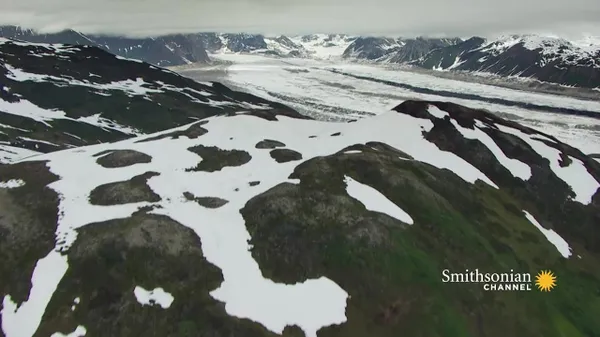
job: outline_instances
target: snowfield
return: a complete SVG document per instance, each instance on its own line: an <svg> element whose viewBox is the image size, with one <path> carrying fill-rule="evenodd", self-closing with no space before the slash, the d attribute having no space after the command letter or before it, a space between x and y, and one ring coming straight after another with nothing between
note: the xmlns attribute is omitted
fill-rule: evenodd
<svg viewBox="0 0 600 337"><path fill-rule="evenodd" d="M212 58L227 63L221 66L223 73L221 77L215 79L236 88L264 98L286 104L305 114L320 120L343 121L367 117L385 112L407 99L419 99L433 101L448 101L474 108L485 109L507 118L556 136L559 140L576 147L586 153L600 153L600 102L591 101L555 95L528 92L482 84L446 79L399 69L391 69L379 66L349 63L333 58L326 60L279 58L258 55L238 54L212 54ZM202 68L184 70L181 74L202 81L207 78ZM556 112L562 109L598 113L599 119ZM386 81L415 87L422 90L417 91L385 83ZM532 104L540 107L536 109L526 106ZM354 76L369 78L363 79Z"/></svg>
<svg viewBox="0 0 600 337"><path fill-rule="evenodd" d="M38 152L18 147L11 146L6 143L0 142L0 164L5 163L9 163L17 161L21 159L40 154L40 152Z"/></svg>
<svg viewBox="0 0 600 337"><path fill-rule="evenodd" d="M346 322L346 302L350 294L326 277L298 281L294 284L277 283L263 276L260 267L251 254L250 237L240 211L249 200L281 183L299 183L288 178L298 165L309 159L336 153L351 145L377 141L388 144L425 163L450 170L470 184L481 181L496 189L497 185L479 170L453 153L443 151L423 138L422 131L429 131L433 126L432 121L394 112L388 112L352 123L338 123L295 119L278 115L276 122L244 114L214 117L175 129L109 144L100 144L36 156L22 161L47 160L48 169L61 178L48 186L60 195L59 215L55 249L38 261L32 276L32 287L27 301L17 308L9 293L3 297L2 328L7 337L31 337L35 332L57 287L70 266L66 253L78 237L76 230L89 224L129 217L143 206L153 206L151 213L165 215L193 230L201 240L203 253L207 261L221 269L224 282L210 293L213 298L224 303L227 314L257 322L276 334L281 334L286 326L297 325L310 337L316 337L320 328ZM158 172L146 182L155 194L161 196L161 201L132 203L109 206L92 205L89 200L90 192L100 185L127 180L147 172ZM346 176L344 180L349 195L364 204L367 209L387 214L408 224L414 223L409 215L375 189ZM201 144L225 150L245 151L251 158L245 164L224 167L214 172L188 171L204 159L188 149ZM580 163L574 160L570 165L555 172L576 191L578 202L589 203L589 191L599 183L580 169ZM106 168L98 164L96 154L108 150L134 150L152 157L152 161L118 168ZM268 150L255 145L267 138L284 143L286 148L302 153L302 159L279 163L270 154ZM154 302L167 310L174 299L157 284L152 292L140 287L133 290L141 306ZM182 131L197 123L209 132L197 138L155 138L175 131ZM502 165L519 178L528 179L530 174L523 163L509 160L494 152ZM184 197L184 193L224 199L229 202L217 208L208 208ZM556 159L544 143L538 141L534 149L552 161ZM491 148L495 146L479 132L471 132L467 137L477 139ZM446 113L430 106L430 112L437 118L444 118ZM554 244L559 236L555 233L547 239ZM248 181L260 181L259 185L250 185ZM4 182L5 188L16 183ZM343 155L356 155L351 150ZM477 129L491 126L477 125Z"/></svg>

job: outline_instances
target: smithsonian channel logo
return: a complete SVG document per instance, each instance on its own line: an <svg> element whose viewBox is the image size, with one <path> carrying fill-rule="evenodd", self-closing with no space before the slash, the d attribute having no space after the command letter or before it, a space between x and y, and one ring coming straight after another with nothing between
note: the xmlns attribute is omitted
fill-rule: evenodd
<svg viewBox="0 0 600 337"><path fill-rule="evenodd" d="M516 273L511 268L510 272L500 273L481 273L479 269L471 270L466 270L463 272L454 272L447 269L442 271L442 283L480 283L485 291L531 291L535 286L539 291L550 292L557 284L557 277L550 271L541 271L533 278L531 273Z"/></svg>

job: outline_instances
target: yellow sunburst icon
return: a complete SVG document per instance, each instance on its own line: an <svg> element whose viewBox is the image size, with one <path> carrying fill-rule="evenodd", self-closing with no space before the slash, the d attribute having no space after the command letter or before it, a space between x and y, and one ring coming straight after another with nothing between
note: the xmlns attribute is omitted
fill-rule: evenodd
<svg viewBox="0 0 600 337"><path fill-rule="evenodd" d="M540 271L540 272L536 277L535 285L540 289L538 290L548 292L553 288L556 286L556 276L550 271Z"/></svg>

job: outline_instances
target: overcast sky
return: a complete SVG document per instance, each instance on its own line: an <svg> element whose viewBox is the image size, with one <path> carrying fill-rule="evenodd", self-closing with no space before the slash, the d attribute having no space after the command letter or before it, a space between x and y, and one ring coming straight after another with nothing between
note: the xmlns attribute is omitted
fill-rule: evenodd
<svg viewBox="0 0 600 337"><path fill-rule="evenodd" d="M539 33L575 38L583 34L600 36L600 0L404 0L0 0L0 24L18 25L50 32L67 28L71 28L88 33L100 33L136 36L147 36L181 32L215 31L220 32L241 32L275 34L339 33L370 35L411 36L456 36L463 37L477 35L488 37L510 33Z"/></svg>

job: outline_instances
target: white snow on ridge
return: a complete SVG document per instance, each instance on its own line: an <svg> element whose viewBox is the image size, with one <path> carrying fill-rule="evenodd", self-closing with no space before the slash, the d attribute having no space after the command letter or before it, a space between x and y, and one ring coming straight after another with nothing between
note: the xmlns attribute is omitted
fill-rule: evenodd
<svg viewBox="0 0 600 337"><path fill-rule="evenodd" d="M491 151L501 165L502 165L511 172L513 176L517 177L523 180L528 180L532 175L530 166L516 159L508 158L491 137L477 127L482 127L481 123L476 124L476 126L474 130L462 127L457 121L451 118L450 120L454 127L467 139L471 139L480 141L483 144ZM449 116L447 112L441 110L435 106L430 106L428 111L437 118L443 119L445 116Z"/></svg>
<svg viewBox="0 0 600 337"><path fill-rule="evenodd" d="M526 217L535 227L541 231L543 235L547 238L550 243L552 243L563 257L568 258L572 255L571 249L566 241L558 234L553 230L549 230L540 225L538 221L529 213L527 211L523 211Z"/></svg>
<svg viewBox="0 0 600 337"><path fill-rule="evenodd" d="M9 146L9 145L0 144L0 163L5 164L14 162L22 159L41 154L38 152L18 147Z"/></svg>
<svg viewBox="0 0 600 337"><path fill-rule="evenodd" d="M535 139L519 130L500 125L497 125L500 130L506 133L512 134L520 138L529 145L541 156L549 161L550 167L557 177L562 180L572 188L576 196L575 201L585 204L591 203L592 198L600 186L600 184L587 170L583 162L578 159L568 156L572 160L571 164L565 167L561 167L559 162L561 151L551 147L540 141Z"/></svg>
<svg viewBox="0 0 600 337"><path fill-rule="evenodd" d="M16 130L24 132L31 132L31 130L29 130L12 126L11 125L1 124L0 122L0 128Z"/></svg>
<svg viewBox="0 0 600 337"><path fill-rule="evenodd" d="M0 188L3 188L8 189L17 188L25 185L25 183L23 180L17 179L10 179L12 180L4 181L0 181Z"/></svg>
<svg viewBox="0 0 600 337"><path fill-rule="evenodd" d="M149 93L160 93L164 91L150 88L146 87L152 83L145 82L142 78L130 79L108 83L96 83L69 78L58 77L49 75L30 73L14 67L8 64L4 64L9 73L6 78L21 82L27 81L42 82L49 82L64 86L82 86L102 90L118 90L123 91L130 95L146 95Z"/></svg>
<svg viewBox="0 0 600 337"><path fill-rule="evenodd" d="M344 181L347 186L346 190L349 195L363 204L367 210L374 211L386 214L403 222L411 225L415 223L408 213L407 213L377 190L370 186L361 183L348 176L344 176Z"/></svg>
<svg viewBox="0 0 600 337"><path fill-rule="evenodd" d="M17 139L19 139L30 142L35 142L44 144L53 146L58 147L59 145L46 141L42 140L34 139L22 136L18 136Z"/></svg>
<svg viewBox="0 0 600 337"><path fill-rule="evenodd" d="M106 129L110 129L122 132L127 134L138 135L144 134L142 132L136 129L126 126L121 125L111 120L101 117L101 113L100 113L89 116L76 118L78 119L75 120L79 121Z"/></svg>
<svg viewBox="0 0 600 337"><path fill-rule="evenodd" d="M117 55L115 55L115 59L116 58L120 60L132 61L135 62L140 63L144 63L144 61L137 59L132 58L128 58Z"/></svg>
<svg viewBox="0 0 600 337"><path fill-rule="evenodd" d="M164 309L169 308L174 300L173 296L162 288L156 288L150 291L147 290L140 286L136 286L134 290L134 294L139 303L143 305L152 305L156 303Z"/></svg>
<svg viewBox="0 0 600 337"><path fill-rule="evenodd" d="M77 238L76 230L89 224L129 217L141 207L151 205L161 206L151 211L156 214L164 214L194 231L201 238L203 254L208 261L221 269L224 280L220 287L210 293L212 297L224 303L226 311L229 315L258 322L274 333L281 333L286 326L298 325L308 337L315 337L321 327L345 323L347 293L333 281L325 277L299 281L295 284L276 283L263 277L260 267L250 254L249 235L239 210L252 198L287 180L297 165L314 157L333 154L350 145L379 141L399 149L419 160L441 168L449 169L468 182L482 181L497 188L484 174L454 154L442 151L422 137L421 131L433 127L431 121L392 112L346 124L295 119L279 116L277 123L252 116L210 117L202 126L208 133L196 139L179 138L135 143L153 134L110 144L100 144L41 155L35 160L48 160L48 168L61 179L48 185L60 195L59 216L55 251L66 251ZM66 270L66 257L53 270L62 274L47 280L42 292L35 285L28 302L33 309L15 314L8 294L2 320L5 331L17 331L6 336L30 337L35 331L44 312L47 304ZM155 171L161 174L148 180L148 186L163 199L156 203L143 202L111 206L90 205L88 201L89 193L98 185L127 180L149 171ZM216 172L185 172L186 168L195 166L201 158L186 149L199 144L218 147L225 150L244 150L252 156L251 161L239 167L228 167ZM102 150L132 149L153 157L152 162L116 169L107 169L97 164L94 155ZM273 139L285 143L287 147L303 154L302 160L278 164L269 154L268 150L256 149L255 144L265 139ZM185 191L195 195L217 197L230 201L223 206L215 209L205 208L182 197ZM19 333L19 321L28 316L29 324L25 333ZM38 263L33 275L43 273L44 263ZM248 181L260 181L260 185L249 187ZM341 131L342 135L334 137L329 135ZM176 128L181 131L189 126Z"/></svg>
<svg viewBox="0 0 600 337"><path fill-rule="evenodd" d="M28 42L11 39L4 38L0 38L0 44L9 43L20 46L32 46L43 47L48 51L54 54L69 53L74 53L82 50L80 48L87 48L87 46L77 46L61 44L54 44L40 43Z"/></svg>
<svg viewBox="0 0 600 337"><path fill-rule="evenodd" d="M65 112L58 110L54 110L44 109L26 100L22 99L20 101L12 103L0 99L0 111L15 115L26 117L45 124L50 127L52 126L45 122L55 119L67 118Z"/></svg>
<svg viewBox="0 0 600 337"><path fill-rule="evenodd" d="M75 119L67 117L65 111L44 109L24 99L13 103L5 101L0 99L0 111L10 114L25 117L44 124L49 127L53 127L47 122L57 119L66 119L84 122L95 126L117 130L129 134L140 134L141 132L132 128L120 125L108 119L102 118L99 113L91 116L81 117ZM40 140L29 139L25 137L20 137L26 140L47 143L51 145L56 145L51 143ZM29 130L19 129L17 130L28 132ZM16 129L18 128L10 127L12 129Z"/></svg>

